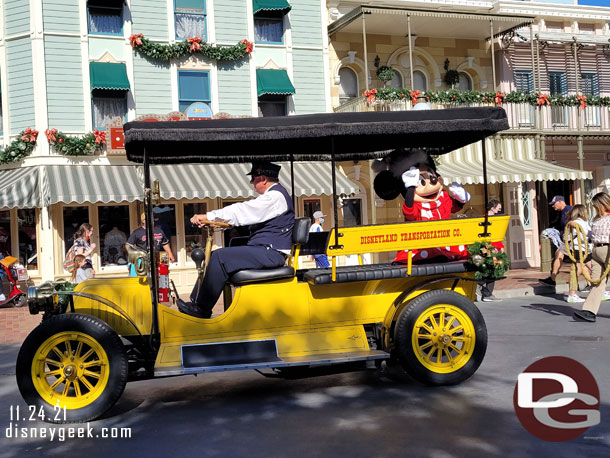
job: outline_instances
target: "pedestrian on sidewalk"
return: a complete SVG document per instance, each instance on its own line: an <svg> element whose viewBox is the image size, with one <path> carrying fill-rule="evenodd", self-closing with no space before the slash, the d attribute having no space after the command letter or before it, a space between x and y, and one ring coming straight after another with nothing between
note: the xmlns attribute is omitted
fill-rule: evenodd
<svg viewBox="0 0 610 458"><path fill-rule="evenodd" d="M483 279L478 282L481 292L481 300L484 302L497 302L502 300L493 295L493 291L495 286L495 279ZM502 213L502 205L500 201L496 199L492 199L487 203L486 210L488 216L494 216ZM504 252L504 246L502 242L493 242L490 244L501 252Z"/></svg>
<svg viewBox="0 0 610 458"><path fill-rule="evenodd" d="M610 194L602 192L595 195L592 200L592 204L596 211L597 216L593 221L591 231L591 239L593 243L592 258L592 280L600 279L600 283L592 287L591 291L583 304L583 310L574 312L574 317L579 320L594 322L602 300L607 294L605 290L607 278L601 278L607 267L609 261L608 257L610 240Z"/></svg>
<svg viewBox="0 0 610 458"><path fill-rule="evenodd" d="M568 214L572 207L566 204L564 196L555 195L549 204L555 211L559 212L556 218L555 226L559 233L561 238L563 238L565 227L568 221ZM550 276L544 279L538 280L545 285L556 287L556 279L562 264L564 257L564 253L558 248L555 253L554 259Z"/></svg>
<svg viewBox="0 0 610 458"><path fill-rule="evenodd" d="M323 232L323 228L322 225L325 221L323 212L319 211L315 211L313 214L314 223L311 226L309 232ZM313 256L317 268L329 268L330 266L329 262L325 254L318 254Z"/></svg>
<svg viewBox="0 0 610 458"><path fill-rule="evenodd" d="M581 250L576 226L580 226L588 241L590 240L591 232L591 228L588 222L589 218L585 205L578 204L573 206L568 215L568 221L567 226L572 227L571 231L573 243L573 254L575 259L576 277L574 280L571 276L570 286L570 290L566 300L570 303L578 303L583 302L586 300L577 295L578 283L579 276L583 274L580 260ZM591 246L588 244L588 251L583 262L586 273L590 278L591 272Z"/></svg>

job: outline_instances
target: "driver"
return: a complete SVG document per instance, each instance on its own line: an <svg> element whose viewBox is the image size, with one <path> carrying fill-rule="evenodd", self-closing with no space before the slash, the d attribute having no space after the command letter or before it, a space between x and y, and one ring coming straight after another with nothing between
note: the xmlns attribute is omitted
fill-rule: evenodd
<svg viewBox="0 0 610 458"><path fill-rule="evenodd" d="M292 231L294 224L294 209L292 199L284 187L278 182L280 166L266 161L254 161L252 165L252 169L247 175L251 176L250 182L259 196L252 200L233 204L222 209L210 211L205 214L195 214L190 221L200 227L212 221L222 221L235 226L250 225L250 235L246 246L229 247L218 249L212 252L200 290L196 286L191 294L191 302L178 301L178 308L183 313L200 318L210 318L213 308L220 296L226 282L231 275L240 270L274 268L283 266L290 253L292 240Z"/></svg>

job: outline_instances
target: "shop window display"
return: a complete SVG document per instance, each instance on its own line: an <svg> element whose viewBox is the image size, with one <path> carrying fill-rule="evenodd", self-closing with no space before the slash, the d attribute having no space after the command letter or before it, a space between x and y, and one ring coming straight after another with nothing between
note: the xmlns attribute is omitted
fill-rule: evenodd
<svg viewBox="0 0 610 458"><path fill-rule="evenodd" d="M85 206L81 207L64 207L63 212L64 236L65 252L74 244L74 236L76 232L83 223L90 223L88 207Z"/></svg>
<svg viewBox="0 0 610 458"><path fill-rule="evenodd" d="M101 266L118 265L127 265L127 255L125 247L125 243L130 232L129 217L129 205L118 205L114 206L102 206L98 207L98 215L100 242Z"/></svg>
<svg viewBox="0 0 610 458"><path fill-rule="evenodd" d="M204 248L207 238L206 232L205 230L194 225L190 222L190 218L195 214L205 214L207 211L207 205L204 203L190 203L184 205L184 218L185 240L185 246L187 258L187 261L191 261L190 255L193 249L197 247Z"/></svg>
<svg viewBox="0 0 610 458"><path fill-rule="evenodd" d="M36 213L35 209L21 209L17 211L18 219L19 257L19 263L26 267L28 269L38 269L37 248L36 225Z"/></svg>

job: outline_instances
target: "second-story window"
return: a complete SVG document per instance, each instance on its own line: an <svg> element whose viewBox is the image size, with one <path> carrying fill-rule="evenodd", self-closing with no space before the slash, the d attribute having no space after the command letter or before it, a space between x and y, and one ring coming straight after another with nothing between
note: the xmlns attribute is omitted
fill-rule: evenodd
<svg viewBox="0 0 610 458"><path fill-rule="evenodd" d="M264 11L255 15L254 18L255 42L259 43L280 44L284 44L284 34L283 13L277 12Z"/></svg>
<svg viewBox="0 0 610 458"><path fill-rule="evenodd" d="M565 72L557 71L550 71L549 74L549 89L551 95L565 95L567 92L567 80Z"/></svg>
<svg viewBox="0 0 610 458"><path fill-rule="evenodd" d="M263 95L258 98L259 117L280 116L287 116L287 97L284 95Z"/></svg>
<svg viewBox="0 0 610 458"><path fill-rule="evenodd" d="M117 117L121 118L124 123L126 121L127 107L126 92L99 89L92 91L92 106L93 128L98 129L105 129L107 125L111 123Z"/></svg>
<svg viewBox="0 0 610 458"><path fill-rule="evenodd" d="M87 4L88 14L88 33L94 35L112 35L121 36L123 33L123 0L108 1L102 0L88 0Z"/></svg>
<svg viewBox="0 0 610 458"><path fill-rule="evenodd" d="M529 93L534 91L533 82L533 74L531 70L516 70L514 73L514 78L515 90L520 92Z"/></svg>
<svg viewBox="0 0 610 458"><path fill-rule="evenodd" d="M205 0L175 0L175 26L176 38L181 39L185 39L199 36L204 42L206 39L206 26L205 28L206 19Z"/></svg>
<svg viewBox="0 0 610 458"><path fill-rule="evenodd" d="M192 103L199 102L210 103L211 99L210 92L209 72L205 71L178 71L179 111L184 112Z"/></svg>
<svg viewBox="0 0 610 458"><path fill-rule="evenodd" d="M339 86L339 100L341 104L345 103L351 99L358 96L358 82L356 73L352 69L348 67L341 67L338 72L340 81Z"/></svg>
<svg viewBox="0 0 610 458"><path fill-rule="evenodd" d="M588 72L586 73L582 73L581 76L580 87L582 94L590 96L599 96L599 91L598 74L596 73Z"/></svg>

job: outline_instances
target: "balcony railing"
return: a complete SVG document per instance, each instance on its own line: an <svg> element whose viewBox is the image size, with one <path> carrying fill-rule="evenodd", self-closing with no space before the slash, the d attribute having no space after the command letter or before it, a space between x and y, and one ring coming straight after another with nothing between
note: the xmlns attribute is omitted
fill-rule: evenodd
<svg viewBox="0 0 610 458"><path fill-rule="evenodd" d="M562 132L597 132L610 130L610 112L609 107L595 106L587 106L583 109L579 106L533 106L528 103L503 103L502 106L506 111L511 129L523 131ZM338 112L387 111L400 111L413 109L412 101L407 97L401 100L377 100L368 106L366 97L362 96L351 100L334 109ZM458 107L493 106L493 103L472 103L468 104L448 103L429 103L431 109L442 109Z"/></svg>

